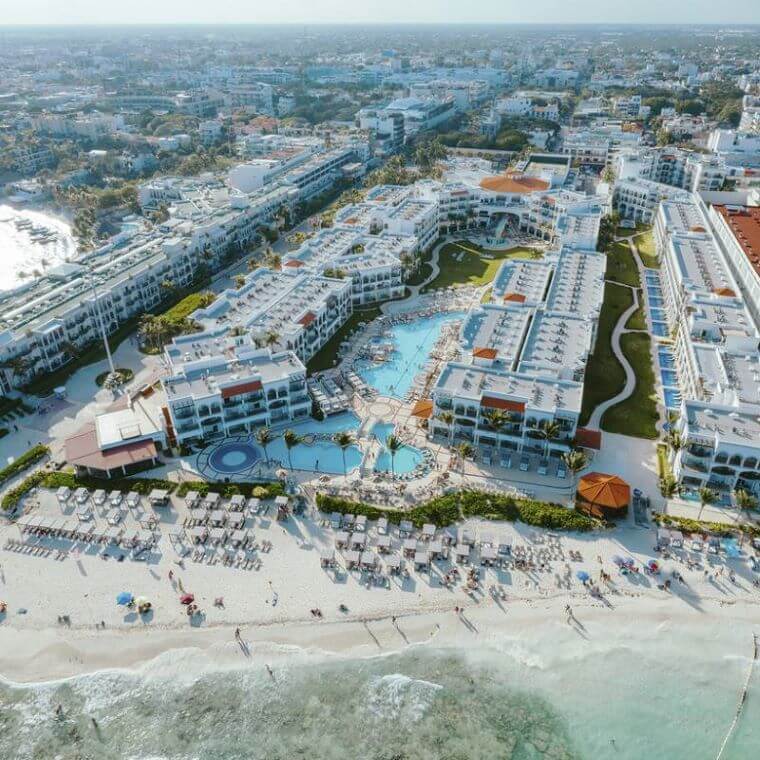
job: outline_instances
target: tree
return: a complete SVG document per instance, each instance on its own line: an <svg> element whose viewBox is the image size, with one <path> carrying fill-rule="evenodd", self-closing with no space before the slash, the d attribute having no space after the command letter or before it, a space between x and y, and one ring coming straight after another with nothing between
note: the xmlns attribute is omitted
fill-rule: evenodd
<svg viewBox="0 0 760 760"><path fill-rule="evenodd" d="M264 338L264 343L267 347L271 347L277 344L280 338L279 334L273 331L268 331Z"/></svg>
<svg viewBox="0 0 760 760"><path fill-rule="evenodd" d="M354 440L352 435L346 431L340 431L334 435L333 439L337 446L338 445L341 450L343 462L344 476L345 478L347 476L346 453L347 448L353 444Z"/></svg>
<svg viewBox="0 0 760 760"><path fill-rule="evenodd" d="M454 422L455 418L454 414L450 411L443 411L438 415L438 419L447 426L449 435L449 445L451 448L453 439L454 431Z"/></svg>
<svg viewBox="0 0 760 760"><path fill-rule="evenodd" d="M505 427L509 420L508 414L502 410L498 409L492 409L486 412L484 416L489 427L491 427L494 431L499 432Z"/></svg>
<svg viewBox="0 0 760 760"><path fill-rule="evenodd" d="M268 454L268 446L272 439L271 430L267 427L262 427L257 430L256 437L257 442L261 445L264 450L267 467L270 464Z"/></svg>
<svg viewBox="0 0 760 760"><path fill-rule="evenodd" d="M466 442L462 442L457 448L457 451L460 457L461 461L461 469L463 475L464 473L465 460L472 455L473 451L473 446Z"/></svg>
<svg viewBox="0 0 760 760"><path fill-rule="evenodd" d="M712 504L717 500L717 493L708 487L703 486L699 488L700 508L697 520L701 519L702 512L705 506Z"/></svg>
<svg viewBox="0 0 760 760"><path fill-rule="evenodd" d="M659 485L661 493L664 498L671 498L677 494L679 489L679 484L675 477L669 473L665 473L659 480Z"/></svg>
<svg viewBox="0 0 760 760"><path fill-rule="evenodd" d="M680 433L671 427L666 437L666 442L675 456L684 446L684 442Z"/></svg>
<svg viewBox="0 0 760 760"><path fill-rule="evenodd" d="M395 456L402 447L403 445L400 439L392 434L387 437L385 444L388 451L391 457L391 465L392 477L395 478Z"/></svg>
<svg viewBox="0 0 760 760"><path fill-rule="evenodd" d="M545 442L544 456L548 456L549 442L558 438L561 431L559 423L554 420L548 420L541 429L541 435Z"/></svg>
<svg viewBox="0 0 760 760"><path fill-rule="evenodd" d="M292 430L289 429L284 432L283 438L288 454L288 460L291 471L293 470L292 459L292 449L301 443L302 439L299 435Z"/></svg>
<svg viewBox="0 0 760 760"><path fill-rule="evenodd" d="M581 449L573 449L562 454L562 459L568 469L572 474L573 491L575 491L575 487L577 479L578 473L588 465L588 457Z"/></svg>
<svg viewBox="0 0 760 760"><path fill-rule="evenodd" d="M237 274L234 278L235 285L237 289L241 289L244 287L246 280L245 276L242 274Z"/></svg>
<svg viewBox="0 0 760 760"><path fill-rule="evenodd" d="M253 258L249 258L247 261L246 265L247 269L248 272L252 272L256 270L259 266L258 262Z"/></svg>

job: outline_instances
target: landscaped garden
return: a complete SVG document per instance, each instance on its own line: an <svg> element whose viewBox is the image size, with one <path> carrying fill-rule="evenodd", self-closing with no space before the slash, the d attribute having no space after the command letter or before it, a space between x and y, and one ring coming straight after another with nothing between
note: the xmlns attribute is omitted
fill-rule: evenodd
<svg viewBox="0 0 760 760"><path fill-rule="evenodd" d="M607 251L606 279L629 286L636 287L640 287L640 276L636 262L627 241L613 243Z"/></svg>
<svg viewBox="0 0 760 760"><path fill-rule="evenodd" d="M634 241L643 264L645 267L659 269L660 263L656 251L653 233L651 228L637 235Z"/></svg>
<svg viewBox="0 0 760 760"><path fill-rule="evenodd" d="M502 262L508 259L522 259L541 258L542 254L537 249L526 247L516 247L506 250L489 250L468 241L456 241L443 246L439 254L439 265L440 271L437 277L423 288L423 292L435 289L467 285L482 286L493 281Z"/></svg>

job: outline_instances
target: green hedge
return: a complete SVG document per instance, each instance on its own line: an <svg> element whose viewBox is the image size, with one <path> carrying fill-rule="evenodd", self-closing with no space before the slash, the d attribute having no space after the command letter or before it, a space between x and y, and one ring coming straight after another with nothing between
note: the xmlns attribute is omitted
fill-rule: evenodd
<svg viewBox="0 0 760 760"><path fill-rule="evenodd" d="M695 519L671 515L664 515L660 513L652 513L652 517L655 523L670 528L675 528L686 533L708 533L720 536L733 536L738 532L742 532L752 537L760 536L760 528L749 524L742 524L722 523L706 521L699 521Z"/></svg>
<svg viewBox="0 0 760 760"><path fill-rule="evenodd" d="M409 519L417 528L428 522L441 526L451 525L466 517L479 517L490 520L520 522L548 529L584 532L600 527L601 523L574 510L567 509L561 505L527 499L522 499L470 490L463 491L434 498L409 510L383 509L364 503L340 498L321 493L317 495L317 505L322 512L341 512L365 515L371 521L385 516L392 524Z"/></svg>
<svg viewBox="0 0 760 760"><path fill-rule="evenodd" d="M200 481L185 481L178 487L177 494L181 498L191 491L197 491L201 496L205 496L210 492L215 492L220 494L222 498L229 498L234 495L242 495L246 497L271 498L284 494L284 485L280 482L223 483Z"/></svg>
<svg viewBox="0 0 760 760"><path fill-rule="evenodd" d="M49 453L49 448L41 444L31 448L21 455L11 464L0 470L0 485L21 472L27 469L42 459Z"/></svg>

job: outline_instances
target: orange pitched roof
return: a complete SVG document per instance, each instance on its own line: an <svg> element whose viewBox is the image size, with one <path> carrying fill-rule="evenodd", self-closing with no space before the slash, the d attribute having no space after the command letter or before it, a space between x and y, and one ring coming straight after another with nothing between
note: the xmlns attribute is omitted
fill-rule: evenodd
<svg viewBox="0 0 760 760"><path fill-rule="evenodd" d="M251 381L248 382L226 387L221 389L221 395L223 399L226 399L235 396L257 391L262 390L263 386L260 381Z"/></svg>
<svg viewBox="0 0 760 760"><path fill-rule="evenodd" d="M520 293L513 292L509 292L504 295L503 300L506 302L513 302L524 303L526 300L526 296Z"/></svg>
<svg viewBox="0 0 760 760"><path fill-rule="evenodd" d="M296 259L291 259L286 262L283 266L291 268L296 268L304 266L304 262Z"/></svg>
<svg viewBox="0 0 760 760"><path fill-rule="evenodd" d="M309 326L316 319L316 315L313 312L309 311L297 321L305 327Z"/></svg>
<svg viewBox="0 0 760 760"><path fill-rule="evenodd" d="M729 288L718 288L713 291L716 295L723 296L732 297L736 297L736 292Z"/></svg>
<svg viewBox="0 0 760 760"><path fill-rule="evenodd" d="M550 188L550 183L535 177L525 175L509 173L486 177L480 182L480 188L492 191L519 194L524 194L547 190Z"/></svg>
<svg viewBox="0 0 760 760"><path fill-rule="evenodd" d="M519 412L521 413L525 411L525 403L521 402L511 401L489 396L483 396L480 403L481 407L499 409L507 411Z"/></svg>
<svg viewBox="0 0 760 760"><path fill-rule="evenodd" d="M595 472L586 474L580 479L577 491L579 496L589 503L612 509L618 509L627 508L630 502L630 486L618 476Z"/></svg>
<svg viewBox="0 0 760 760"><path fill-rule="evenodd" d="M760 207L743 207L739 209L729 208L723 205L717 205L713 207L718 211L730 229L733 235L756 272L760 273Z"/></svg>
<svg viewBox="0 0 760 760"><path fill-rule="evenodd" d="M497 355L497 351L492 348L481 347L477 347L473 349L473 356L478 358L491 359L495 359Z"/></svg>
<svg viewBox="0 0 760 760"><path fill-rule="evenodd" d="M427 419L432 416L433 408L433 401L429 399L419 399L414 405L411 412L411 415L420 418Z"/></svg>

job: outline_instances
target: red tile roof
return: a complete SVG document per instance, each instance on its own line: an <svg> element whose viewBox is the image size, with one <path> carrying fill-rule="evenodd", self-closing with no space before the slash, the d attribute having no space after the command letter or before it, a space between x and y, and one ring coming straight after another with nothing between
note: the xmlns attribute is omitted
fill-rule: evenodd
<svg viewBox="0 0 760 760"><path fill-rule="evenodd" d="M491 359L495 359L497 356L497 351L492 348L481 347L477 347L473 349L473 356L478 358Z"/></svg>
<svg viewBox="0 0 760 760"><path fill-rule="evenodd" d="M485 178L479 183L482 189L499 192L518 194L525 194L540 191L548 190L551 184L541 179L525 175L506 173Z"/></svg>
<svg viewBox="0 0 760 760"><path fill-rule="evenodd" d="M296 268L301 267L305 265L302 261L295 259L291 259L284 263L283 267Z"/></svg>
<svg viewBox="0 0 760 760"><path fill-rule="evenodd" d="M743 207L737 210L721 205L716 205L715 208L725 221L756 272L760 273L760 207Z"/></svg>
<svg viewBox="0 0 760 760"><path fill-rule="evenodd" d="M309 311L302 317L297 322L306 327L308 326L316 320L316 316L313 312Z"/></svg>
<svg viewBox="0 0 760 760"><path fill-rule="evenodd" d="M66 439L64 446L67 460L70 464L82 467L89 467L104 471L110 470L144 462L154 459L157 455L156 444L151 440L136 441L101 451L98 445L95 423L86 424L78 433Z"/></svg>
<svg viewBox="0 0 760 760"><path fill-rule="evenodd" d="M251 381L249 382L227 387L221 389L221 393L223 400L231 397L261 390L263 387L261 381Z"/></svg>
<svg viewBox="0 0 760 760"><path fill-rule="evenodd" d="M504 295L503 300L506 302L515 302L522 303L526 301L526 296L520 293L513 292L509 292Z"/></svg>
<svg viewBox="0 0 760 760"><path fill-rule="evenodd" d="M487 396L483 396L480 403L481 407L524 413L525 409L525 403L501 399L499 398Z"/></svg>
<svg viewBox="0 0 760 760"><path fill-rule="evenodd" d="M601 450L601 444L602 434L600 430L596 430L583 428L577 428L575 438L576 444L580 447L597 450Z"/></svg>

